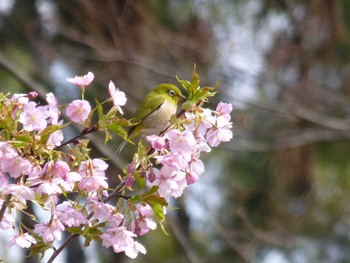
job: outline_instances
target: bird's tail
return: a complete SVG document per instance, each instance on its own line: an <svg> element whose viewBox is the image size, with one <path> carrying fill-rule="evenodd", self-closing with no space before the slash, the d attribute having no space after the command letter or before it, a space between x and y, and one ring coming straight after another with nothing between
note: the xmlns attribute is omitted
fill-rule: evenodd
<svg viewBox="0 0 350 263"><path fill-rule="evenodd" d="M119 146L117 150L117 155L119 155L122 150L127 143L128 142L124 140Z"/></svg>

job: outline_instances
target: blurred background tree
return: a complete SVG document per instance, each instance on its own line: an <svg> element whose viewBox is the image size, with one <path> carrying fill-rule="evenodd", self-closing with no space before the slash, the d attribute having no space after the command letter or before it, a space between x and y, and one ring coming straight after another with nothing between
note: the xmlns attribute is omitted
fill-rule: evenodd
<svg viewBox="0 0 350 263"><path fill-rule="evenodd" d="M350 131L350 44L349 40L350 24L350 3L346 0L260 0L148 0L144 1L128 0L0 0L0 89L4 92L26 92L30 89L35 89L42 94L52 90L62 104L79 94L64 78L93 71L96 77L95 85L87 90L88 96L102 98L107 96L107 84L111 79L128 95L127 115L131 115L140 99L159 82L177 83L175 77L189 78L195 62L203 85L214 85L219 81L219 98L212 102L213 107L220 99L234 104L234 140L217 151L206 160L206 173L197 185L190 187L182 199L174 201L173 205L180 208L169 212L169 238L157 230L142 239L148 251L146 256L140 256L135 262L279 262L348 262L350 255L350 207L348 203L350 192L350 145L349 141ZM124 257L98 247L80 250L77 244L71 247L59 261L64 262L131 262ZM110 168L111 180L131 158L133 147L128 147L121 157L115 157L115 149L106 148L97 136L92 138L97 151L110 158L115 166ZM5 246L0 246L0 257L11 262L11 257L5 258ZM23 258L23 262L37 261L37 259ZM115 138L116 149L120 140Z"/></svg>

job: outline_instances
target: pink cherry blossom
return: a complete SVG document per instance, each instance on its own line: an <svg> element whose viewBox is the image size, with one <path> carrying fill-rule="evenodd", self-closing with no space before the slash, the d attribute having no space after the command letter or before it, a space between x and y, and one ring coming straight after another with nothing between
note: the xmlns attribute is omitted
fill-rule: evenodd
<svg viewBox="0 0 350 263"><path fill-rule="evenodd" d="M135 218L131 224L131 229L135 234L139 235L143 235L149 232L149 230L153 230L156 229L157 225L156 223L151 217L154 213L151 207L147 204L143 205L142 204L138 204L136 205Z"/></svg>
<svg viewBox="0 0 350 263"><path fill-rule="evenodd" d="M132 241L134 242L128 243L128 245L124 252L125 252L125 255L132 259L135 259L137 256L139 252L143 254L146 254L146 250L144 246L138 242L136 241ZM115 248L114 247L116 246L113 246L115 252L117 253Z"/></svg>
<svg viewBox="0 0 350 263"><path fill-rule="evenodd" d="M189 170L199 175L203 174L205 170L205 168L204 164L201 160L197 158L193 158L189 164Z"/></svg>
<svg viewBox="0 0 350 263"><path fill-rule="evenodd" d="M35 130L37 131L41 131L45 129L47 125L47 123L46 119L50 116L48 110L46 106L38 106L38 108L36 103L32 101L31 101L23 106L23 111L20 115L19 122L23 124L23 128L27 131L31 131Z"/></svg>
<svg viewBox="0 0 350 263"><path fill-rule="evenodd" d="M70 119L74 122L84 122L88 117L91 111L91 107L88 101L84 100L74 100L74 101L70 103L66 109L66 113Z"/></svg>
<svg viewBox="0 0 350 263"><path fill-rule="evenodd" d="M1 230L5 230L10 229L14 227L15 217L14 219L14 214L12 209L8 208L9 209L6 209L3 217L1 221L0 222L0 228ZM2 206L4 201L0 195L0 209Z"/></svg>
<svg viewBox="0 0 350 263"><path fill-rule="evenodd" d="M209 152L211 151L211 147L208 145L207 141L203 135L199 133L198 132L195 136L196 142L196 150L198 153L203 152Z"/></svg>
<svg viewBox="0 0 350 263"><path fill-rule="evenodd" d="M186 177L186 173L182 171L166 165L165 165L159 170L153 167L153 172L155 176L153 183L147 182L148 185L151 186L155 185L159 187L158 192L160 195L166 199L169 199L171 196L176 198L181 196L184 190L187 186Z"/></svg>
<svg viewBox="0 0 350 263"><path fill-rule="evenodd" d="M79 172L83 177L87 176L96 175L105 175L105 171L108 167L108 164L104 161L102 159L96 158L95 159L82 162L79 167Z"/></svg>
<svg viewBox="0 0 350 263"><path fill-rule="evenodd" d="M48 122L55 125L58 124L58 120L60 115L60 111L59 110L57 101L53 93L48 93L46 96L46 100L48 103L48 109L49 115L50 117Z"/></svg>
<svg viewBox="0 0 350 263"><path fill-rule="evenodd" d="M85 190L89 192L92 192L103 189L107 189L108 187L107 179L105 175L105 170L108 168L108 164L102 160L97 158L94 158L96 159L86 161L81 163L79 169L79 173L82 177L78 184L78 188L81 190Z"/></svg>
<svg viewBox="0 0 350 263"><path fill-rule="evenodd" d="M50 181L42 181L38 186L35 191L37 193L40 195L46 194L49 195L61 194L62 193L62 189L58 186L56 182Z"/></svg>
<svg viewBox="0 0 350 263"><path fill-rule="evenodd" d="M185 112L186 119L190 121L190 123L185 123L184 125L185 129L192 132L196 130L197 132L198 133L203 135L206 133L207 129L212 127L215 122L215 118L212 114L212 111L209 109L202 109L202 112L199 113Z"/></svg>
<svg viewBox="0 0 350 263"><path fill-rule="evenodd" d="M182 154L184 153L180 151L178 152L171 152L164 155L161 155L155 156L155 158L158 162L159 163L163 165L168 165L166 166L172 167L178 170L183 170L187 168L188 164L188 163L191 159L191 155L189 154Z"/></svg>
<svg viewBox="0 0 350 263"><path fill-rule="evenodd" d="M11 184L5 187L3 192L6 194L11 194L16 197L17 197L18 201L24 204L26 204L26 201L24 200L33 200L35 196L33 189L25 185L21 184Z"/></svg>
<svg viewBox="0 0 350 263"><path fill-rule="evenodd" d="M165 141L165 137L164 136L152 135L151 135L146 137L147 141L149 141L150 142L153 149L158 150L162 150L164 147L166 143Z"/></svg>
<svg viewBox="0 0 350 263"><path fill-rule="evenodd" d="M8 177L6 175L5 176L1 170L0 171L0 190L4 187L8 185L9 183Z"/></svg>
<svg viewBox="0 0 350 263"><path fill-rule="evenodd" d="M171 151L173 152L180 151L184 153L190 153L194 150L196 145L196 141L194 136L192 132L188 131L182 131L175 129L170 129L165 135L166 137L169 141L169 146Z"/></svg>
<svg viewBox="0 0 350 263"><path fill-rule="evenodd" d="M83 179L79 181L78 186L79 190L85 190L88 192L95 192L95 191L108 188L107 178L104 176L94 175L92 176L83 178Z"/></svg>
<svg viewBox="0 0 350 263"><path fill-rule="evenodd" d="M222 119L218 119L218 121L217 125L212 128L207 132L206 137L207 140L210 146L215 147L216 147L222 142L227 142L231 140L233 136L231 128L232 128L232 124L225 118L220 118Z"/></svg>
<svg viewBox="0 0 350 263"><path fill-rule="evenodd" d="M114 252L117 253L122 252L124 251L127 256L133 259L137 257L139 251L140 252L144 254L146 253L146 252L145 248L139 243L132 238L136 236L133 232L127 230L125 227L121 226L120 227L108 228L106 230L101 236L103 246L108 248L109 247L113 247Z"/></svg>
<svg viewBox="0 0 350 263"><path fill-rule="evenodd" d="M17 178L23 174L25 175L29 174L32 168L32 164L28 160L21 157L13 154L14 153L9 153L0 157L0 165L2 172L6 173L6 172L10 174L11 177L16 178Z"/></svg>
<svg viewBox="0 0 350 263"><path fill-rule="evenodd" d="M28 233L20 233L18 234L13 236L11 240L9 241L8 246L10 247L16 244L23 248L29 248L32 244L36 244L38 242Z"/></svg>
<svg viewBox="0 0 350 263"><path fill-rule="evenodd" d="M114 226L118 226L123 220L123 215L115 211L115 207L109 204L104 203L94 198L90 198L88 201L88 205L92 212L94 212L94 218L107 221Z"/></svg>
<svg viewBox="0 0 350 263"><path fill-rule="evenodd" d="M52 150L56 148L54 147L60 146L62 142L64 139L63 131L62 130L58 130L50 134L48 139L46 143L47 149Z"/></svg>
<svg viewBox="0 0 350 263"><path fill-rule="evenodd" d="M3 141L0 141L0 168L2 164L6 166L8 164L6 163L10 161L14 158L17 158L19 155L17 151L8 143Z"/></svg>
<svg viewBox="0 0 350 263"><path fill-rule="evenodd" d="M65 229L64 225L62 223L57 217L58 216L53 216L53 218L47 223L39 223L34 226L34 232L38 234L42 237L45 242L50 243L57 239L57 240L61 240L62 235L62 231L66 230Z"/></svg>
<svg viewBox="0 0 350 263"><path fill-rule="evenodd" d="M69 227L75 226L86 225L90 225L90 223L82 211L80 211L73 207L71 203L67 201L66 201L56 207L56 211L59 218L63 223Z"/></svg>
<svg viewBox="0 0 350 263"><path fill-rule="evenodd" d="M228 121L230 121L231 117L230 114L233 108L233 107L231 103L227 103L221 102L217 105L216 109L217 115L220 117L224 118Z"/></svg>
<svg viewBox="0 0 350 263"><path fill-rule="evenodd" d="M17 93L18 94L13 94L12 98L11 96L10 102L14 103L18 108L22 108L21 107L29 102L29 99L27 94L23 94Z"/></svg>
<svg viewBox="0 0 350 263"><path fill-rule="evenodd" d="M67 81L73 84L81 87L82 88L83 88L91 84L94 78L94 74L92 72L88 72L86 75L80 76L76 76L73 78L66 78Z"/></svg>
<svg viewBox="0 0 350 263"><path fill-rule="evenodd" d="M66 162L62 161L56 161L53 167L54 182L58 185L62 187L65 191L71 191L74 189L75 183L76 182L82 179L81 175L79 173L75 172L71 172L69 166Z"/></svg>
<svg viewBox="0 0 350 263"><path fill-rule="evenodd" d="M36 91L32 91L28 93L28 98L30 99L34 99L38 97L39 95Z"/></svg>
<svg viewBox="0 0 350 263"><path fill-rule="evenodd" d="M198 178L199 178L198 174L194 173L190 171L191 172L187 172L186 175L186 181L188 185L190 185L196 182L197 182Z"/></svg>
<svg viewBox="0 0 350 263"><path fill-rule="evenodd" d="M111 80L108 85L109 93L112 99L114 104L118 109L118 110L122 115L123 113L123 111L121 107L119 106L124 106L126 103L127 99L125 93L121 91L119 91L119 89L115 87L114 83Z"/></svg>

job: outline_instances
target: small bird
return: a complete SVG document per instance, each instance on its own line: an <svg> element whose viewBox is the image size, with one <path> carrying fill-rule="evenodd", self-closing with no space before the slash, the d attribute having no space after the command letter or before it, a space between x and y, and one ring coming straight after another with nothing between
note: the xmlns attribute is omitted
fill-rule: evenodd
<svg viewBox="0 0 350 263"><path fill-rule="evenodd" d="M170 119L172 115L176 114L178 101L182 98L186 98L182 94L179 88L171 84L166 84L164 83L157 86L154 90L147 94L143 101L139 105L132 119L138 123L134 126L128 131L127 139L132 139L140 135L144 137L151 135L157 135L166 129L170 122ZM118 155L126 144L127 141L123 141L117 151Z"/></svg>

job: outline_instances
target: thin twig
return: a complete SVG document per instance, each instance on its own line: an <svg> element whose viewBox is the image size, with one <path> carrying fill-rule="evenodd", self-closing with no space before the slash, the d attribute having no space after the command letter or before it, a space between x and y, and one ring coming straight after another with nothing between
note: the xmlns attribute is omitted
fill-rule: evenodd
<svg viewBox="0 0 350 263"><path fill-rule="evenodd" d="M71 143L76 143L78 139L79 139L84 136L91 133L98 131L98 125L96 125L91 128L85 129L78 135L65 142L64 142L59 146L55 148L58 149L62 147Z"/></svg>

